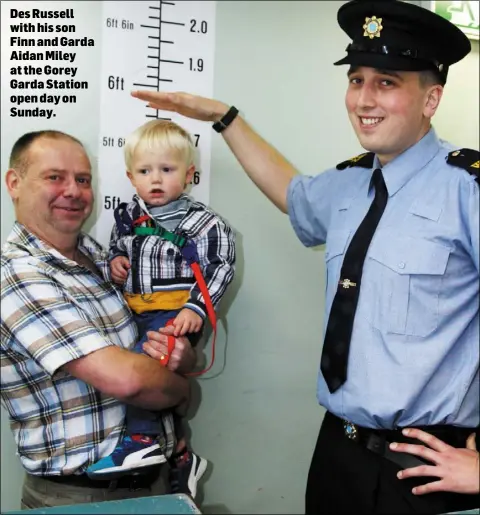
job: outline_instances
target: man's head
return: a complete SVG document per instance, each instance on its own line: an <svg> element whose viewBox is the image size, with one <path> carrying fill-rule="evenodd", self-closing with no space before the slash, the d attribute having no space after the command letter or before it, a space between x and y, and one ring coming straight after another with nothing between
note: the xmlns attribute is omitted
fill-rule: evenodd
<svg viewBox="0 0 480 515"><path fill-rule="evenodd" d="M194 163L195 149L189 134L182 128L173 122L158 120L153 120L136 129L126 140L125 151L125 158L127 169L127 175L138 194L148 205L161 206L179 198L187 184L191 182L195 169Z"/></svg>
<svg viewBox="0 0 480 515"><path fill-rule="evenodd" d="M38 236L52 245L67 235L69 239L76 238L83 224L92 211L94 197L91 182L91 165L83 146L76 138L58 131L39 131L25 134L17 140L12 149L6 179L7 188L14 203L17 220Z"/></svg>
<svg viewBox="0 0 480 515"><path fill-rule="evenodd" d="M439 105L450 65L460 60L469 52L471 47L468 38L453 24L430 11L409 3L397 0L384 0L378 1L352 0L341 7L338 13L338 23L353 41L347 48L347 56L334 64L350 64L348 73L349 85L346 96L346 104L349 116L360 143L365 149L377 153L384 164L420 140L429 129L431 119Z"/></svg>
<svg viewBox="0 0 480 515"><path fill-rule="evenodd" d="M444 90L431 72L397 71L377 69L368 67L352 66L347 73L349 82L345 100L349 118L362 147L379 155L381 163L385 164L421 139L429 129L431 120L438 107Z"/></svg>

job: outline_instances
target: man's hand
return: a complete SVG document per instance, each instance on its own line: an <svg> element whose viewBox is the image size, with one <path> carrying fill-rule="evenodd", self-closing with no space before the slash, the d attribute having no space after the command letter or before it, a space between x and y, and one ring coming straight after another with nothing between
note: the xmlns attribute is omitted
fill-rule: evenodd
<svg viewBox="0 0 480 515"><path fill-rule="evenodd" d="M240 164L254 183L283 213L287 213L287 197L289 184L298 171L273 147L258 134L250 126L241 116L237 116L227 129L222 132L222 136ZM132 91L131 96L148 102L148 106L156 109L175 112L187 117L199 120L213 122L218 121L229 111L229 106L223 102L182 92L169 92L147 91Z"/></svg>
<svg viewBox="0 0 480 515"><path fill-rule="evenodd" d="M421 495L434 492L451 492L467 494L478 494L480 490L479 454L476 449L475 440L475 434L470 435L466 443L466 448L458 449L449 445L430 434L417 429L403 429L403 435L420 440L429 447L405 443L390 443L390 450L397 452L403 452L418 456L433 463L435 465L424 465L403 470L398 473L399 479L424 476L441 478L439 480L415 488L411 491L417 495Z"/></svg>
<svg viewBox="0 0 480 515"><path fill-rule="evenodd" d="M174 333L174 337L183 336L188 333L194 333L200 331L203 321L201 317L191 309L185 308L180 311L173 323L174 329Z"/></svg>
<svg viewBox="0 0 480 515"><path fill-rule="evenodd" d="M182 374L184 374L192 371L196 363L197 356L189 341L186 337L178 337L175 342L175 347L170 357L167 367L170 370ZM174 327L170 326L165 328L160 329L160 332L152 331L147 332L148 341L143 346L143 350L151 357L160 361L163 356L168 354L167 335L173 335Z"/></svg>
<svg viewBox="0 0 480 515"><path fill-rule="evenodd" d="M112 279L116 284L123 285L126 280L128 275L128 271L130 268L130 264L128 258L124 256L118 256L111 260L110 264Z"/></svg>
<svg viewBox="0 0 480 515"><path fill-rule="evenodd" d="M146 91L142 90L130 92L133 97L149 102L148 106L157 109L176 112L186 117L204 121L209 121L214 122L219 120L227 113L229 106L219 101L182 92L168 92Z"/></svg>

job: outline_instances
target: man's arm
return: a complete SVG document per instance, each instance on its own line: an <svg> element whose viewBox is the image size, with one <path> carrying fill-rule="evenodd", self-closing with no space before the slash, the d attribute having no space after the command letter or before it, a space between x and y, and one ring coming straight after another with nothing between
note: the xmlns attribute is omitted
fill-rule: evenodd
<svg viewBox="0 0 480 515"><path fill-rule="evenodd" d="M2 300L0 307L2 330L11 340L10 344L16 346L22 353L32 358L52 377L61 368L104 393L129 403L152 409L163 409L183 402L188 398L189 392L187 381L166 369L152 358L131 352L114 345L105 333L91 320L87 311L83 310L74 298L43 270L27 262L18 262L2 266L1 275ZM128 325L130 318L128 310L121 303L115 302L109 305L111 320L115 320L119 326Z"/></svg>
<svg viewBox="0 0 480 515"><path fill-rule="evenodd" d="M161 410L185 403L189 397L189 388L188 381L182 377L170 371L155 360L145 355L136 354L117 347L111 346L96 351L86 356L66 363L62 368L75 377L85 382L106 395L113 397L123 402L151 410Z"/></svg>
<svg viewBox="0 0 480 515"><path fill-rule="evenodd" d="M235 119L222 133L226 142L241 165L254 183L282 212L287 213L287 191L290 181L297 173L294 167L274 148L252 129L246 121L238 115ZM228 105L218 101L185 93L171 93L144 91L136 91L131 94L136 98L147 101L152 108L177 112L187 117L205 121L215 122L221 119L229 109Z"/></svg>
<svg viewBox="0 0 480 515"><path fill-rule="evenodd" d="M236 118L222 133L226 142L239 162L250 178L256 185L283 213L287 213L287 191L291 180L297 173L294 167L272 146L253 130L249 124L238 115Z"/></svg>

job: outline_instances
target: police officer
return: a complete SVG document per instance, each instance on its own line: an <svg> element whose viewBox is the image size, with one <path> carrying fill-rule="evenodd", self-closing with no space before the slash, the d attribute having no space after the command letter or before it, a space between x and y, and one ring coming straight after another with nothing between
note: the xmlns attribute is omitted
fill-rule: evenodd
<svg viewBox="0 0 480 515"><path fill-rule="evenodd" d="M327 409L310 466L306 496L306 513L440 513L479 506L478 496L457 493L475 493L479 489L447 486L448 491L418 495L425 480L418 475L456 474L447 465L440 474L432 453L418 451L427 433L449 448L450 463L462 463L462 469L478 474L478 454L470 444L466 455L466 441L479 425L479 152L468 149L457 149L439 139L430 122L441 101L450 66L469 54L470 42L452 23L419 6L399 1L351 1L339 8L338 24L352 39L338 65L349 64L346 103L349 118L365 153L345 161L315 177L302 176L240 117L236 108L217 101L182 93L134 92L132 96L149 101L152 107L174 111L189 117L214 122L213 128L220 132L251 179L277 207L287 214L298 237L307 248L326 243L328 286L326 294L326 323L317 392L319 403ZM411 440L401 429L412 427L421 440ZM401 479L401 470L414 468L419 474L406 473Z"/></svg>

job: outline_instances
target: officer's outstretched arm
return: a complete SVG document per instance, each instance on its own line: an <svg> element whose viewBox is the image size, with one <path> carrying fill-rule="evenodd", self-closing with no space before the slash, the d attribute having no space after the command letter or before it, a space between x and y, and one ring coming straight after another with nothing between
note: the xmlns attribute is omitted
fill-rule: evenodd
<svg viewBox="0 0 480 515"><path fill-rule="evenodd" d="M291 164L274 148L252 129L248 123L238 115L234 120L222 133L226 142L241 165L251 179L268 198L283 212L287 213L287 191L290 181L297 172ZM221 119L229 109L228 105L219 101L181 92L172 93L145 91L132 92L133 97L147 101L152 108L176 112L190 118L206 121L215 122Z"/></svg>

